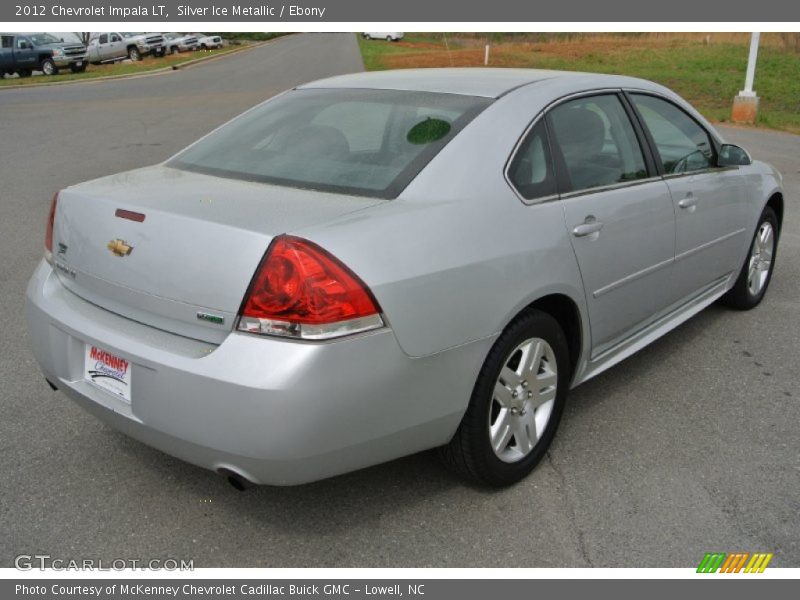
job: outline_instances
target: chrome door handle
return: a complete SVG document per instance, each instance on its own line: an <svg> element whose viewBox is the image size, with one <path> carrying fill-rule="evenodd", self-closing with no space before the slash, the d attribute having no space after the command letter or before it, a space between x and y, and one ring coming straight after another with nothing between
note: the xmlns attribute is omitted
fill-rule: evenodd
<svg viewBox="0 0 800 600"><path fill-rule="evenodd" d="M683 199L678 202L679 207L684 209L692 207L696 205L696 200L690 191Z"/></svg>
<svg viewBox="0 0 800 600"><path fill-rule="evenodd" d="M572 232L575 237L584 237L600 231L603 227L603 223L599 221L594 220L588 221L574 227Z"/></svg>

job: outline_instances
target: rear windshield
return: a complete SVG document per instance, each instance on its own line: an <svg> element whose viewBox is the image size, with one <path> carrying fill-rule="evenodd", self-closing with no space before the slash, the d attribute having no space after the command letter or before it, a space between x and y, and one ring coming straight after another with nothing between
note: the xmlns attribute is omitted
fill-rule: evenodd
<svg viewBox="0 0 800 600"><path fill-rule="evenodd" d="M490 103L489 99L462 95L380 90L303 89L287 93L248 112L191 146L168 162L169 166L218 176L319 190L386 198L395 198L431 159L472 119Z"/></svg>

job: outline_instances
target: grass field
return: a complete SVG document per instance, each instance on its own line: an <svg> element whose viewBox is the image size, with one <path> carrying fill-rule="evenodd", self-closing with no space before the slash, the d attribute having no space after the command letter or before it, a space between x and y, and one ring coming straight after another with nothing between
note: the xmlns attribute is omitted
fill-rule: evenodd
<svg viewBox="0 0 800 600"><path fill-rule="evenodd" d="M537 68L622 74L640 77L662 83L682 95L708 118L720 122L728 121L733 98L743 86L748 53L749 34L574 34L449 34L423 33L406 35L403 41L395 43L358 39L367 70L427 67L454 67L484 66L484 44L491 45L489 66ZM759 125L800 134L800 53L784 44L779 34L763 35L759 53L755 87L760 98Z"/></svg>
<svg viewBox="0 0 800 600"><path fill-rule="evenodd" d="M0 78L0 87L48 83L89 79L100 77L137 74L167 67L178 66L191 60L214 55L224 54L241 48L241 46L231 46L214 50L190 52L166 56L161 58L147 57L140 61L134 62L128 61L97 65L89 65L84 73L73 73L68 69L62 69L58 75L48 77L38 74L25 78L20 78L16 76Z"/></svg>

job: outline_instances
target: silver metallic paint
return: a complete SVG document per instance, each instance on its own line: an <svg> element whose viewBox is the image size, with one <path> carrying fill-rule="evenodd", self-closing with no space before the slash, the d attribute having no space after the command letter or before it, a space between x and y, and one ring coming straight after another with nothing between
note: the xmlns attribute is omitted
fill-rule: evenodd
<svg viewBox="0 0 800 600"><path fill-rule="evenodd" d="M36 271L27 292L32 346L45 374L80 405L138 439L205 468L228 468L260 483L304 483L446 443L464 413L477 373L493 342L510 321L535 300L554 294L570 299L580 317L581 351L572 381L574 386L605 370L697 313L731 287L767 199L782 188L776 170L758 161L749 166L687 176L652 179L635 185L527 203L522 202L505 177L505 168L523 134L543 110L571 96L597 90L642 90L672 99L722 141L707 121L667 88L631 77L511 70L437 70L386 72L330 78L307 86L415 89L486 96L498 99L443 148L395 201L365 199L189 174L159 165L70 187L59 202L55 239L68 245L68 268L77 270L75 279L59 275L44 261ZM229 331L248 283L269 242L279 232L310 238L343 261L366 282L378 300L388 327L336 341L296 342ZM136 390L130 407L81 380L82 345L89 342L131 359ZM97 246L117 236L135 244L136 251L121 261ZM590 213L604 222L602 230L576 239L570 231ZM144 229L140 224L104 216L121 207L148 213ZM196 312L210 310L225 317L225 325L197 322ZM696 206L684 208L679 204L691 190ZM101 261L116 260L121 273ZM91 275L69 264L81 263ZM92 214L93 227L81 222Z"/></svg>

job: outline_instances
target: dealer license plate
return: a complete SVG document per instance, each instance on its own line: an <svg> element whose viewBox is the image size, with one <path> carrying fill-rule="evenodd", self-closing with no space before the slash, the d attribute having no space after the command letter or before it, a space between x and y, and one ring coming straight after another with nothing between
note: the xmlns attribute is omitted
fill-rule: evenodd
<svg viewBox="0 0 800 600"><path fill-rule="evenodd" d="M99 387L119 397L127 403L131 403L131 364L127 360L95 346L86 345L85 350L84 378Z"/></svg>

